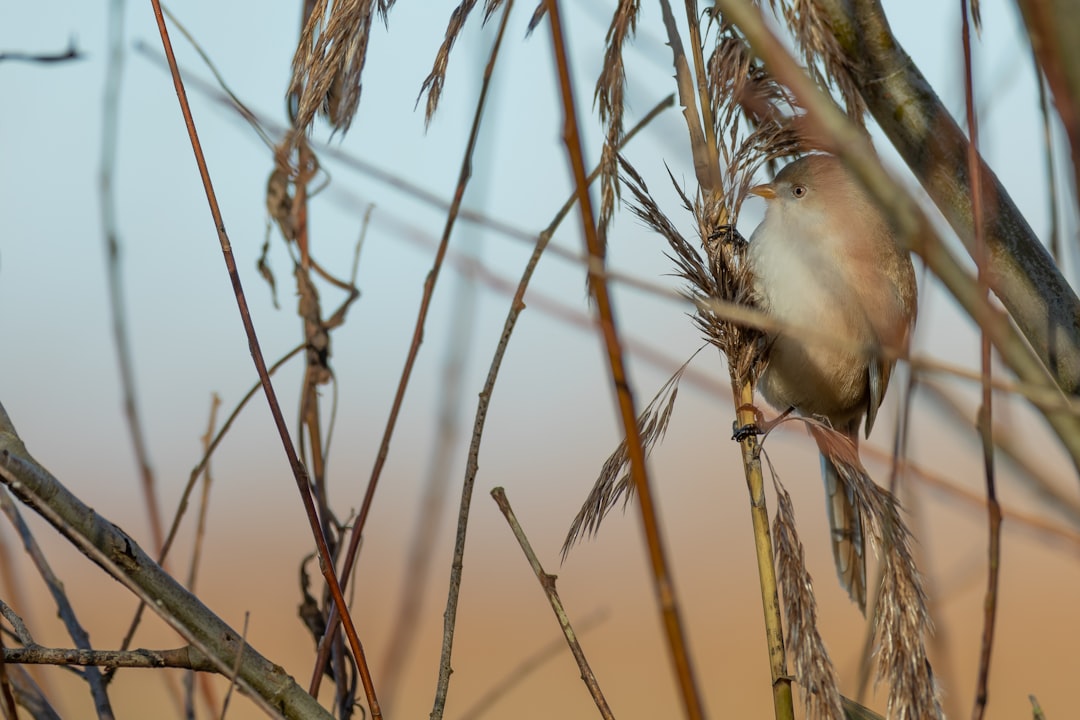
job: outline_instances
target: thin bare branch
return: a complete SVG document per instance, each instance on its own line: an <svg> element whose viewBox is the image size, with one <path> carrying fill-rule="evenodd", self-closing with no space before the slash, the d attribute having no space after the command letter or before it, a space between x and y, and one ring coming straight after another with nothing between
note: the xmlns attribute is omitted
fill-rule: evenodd
<svg viewBox="0 0 1080 720"><path fill-rule="evenodd" d="M16 664L67 666L81 666L87 669L101 667L115 668L119 667L148 669L157 668L174 668L211 673L219 672L218 665L207 656L192 646L175 649L155 650L151 649L119 650L105 650L53 648L32 644L19 648L5 648L4 653L4 662Z"/></svg>
<svg viewBox="0 0 1080 720"><path fill-rule="evenodd" d="M303 718L331 718L318 703L275 665L252 648L239 643L240 635L215 615L148 556L134 539L85 505L33 459L18 436L4 408L0 404L0 480L19 500L28 505L77 548L146 603L171 627L213 661L219 672L226 673L243 647L243 661L238 681L257 705L273 717Z"/></svg>
<svg viewBox="0 0 1080 720"><path fill-rule="evenodd" d="M546 573L531 546L510 505L503 488L497 487L492 490L491 494L507 521L541 585L558 620L567 642L581 672L581 676L601 715L606 720L614 720L614 716L608 705L597 680L586 658L555 586L555 576Z"/></svg>
<svg viewBox="0 0 1080 720"><path fill-rule="evenodd" d="M984 619L975 699L972 712L972 720L983 720L988 698L988 683L997 613L998 588L1001 553L1001 508L997 500L993 434L993 408L991 346L989 335L983 328L980 333L981 403L978 414L978 425L982 451L987 498L988 524L988 575L984 606ZM986 199L983 194L982 177L979 171L979 125L975 106L970 27L972 19L978 27L978 4L972 4L970 16L968 0L960 0L966 116L968 128L967 163L969 175L972 179L971 200L975 246L973 256L976 262L978 291L985 304L989 302L988 251L986 243L984 210Z"/></svg>
<svg viewBox="0 0 1080 720"><path fill-rule="evenodd" d="M450 668L464 557L469 513L476 477L479 470L480 447L490 403L505 354L518 319L525 307L524 298L534 272L554 233L572 209L578 197L576 189L535 241L535 245L513 295L504 325L482 389L480 393L473 428L459 506L458 521L444 621L444 631L440 666ZM672 105L673 98L669 96L662 100L632 129L623 138L623 144L628 142L657 115ZM450 676L448 671L440 674L432 720L438 720L444 707ZM599 175L598 167L588 177L590 183Z"/></svg>
<svg viewBox="0 0 1080 720"><path fill-rule="evenodd" d="M104 246L113 337L116 350L125 418L140 478L154 548L159 551L163 544L163 524L157 497L156 482L139 410L135 371L128 327L122 264L122 247L118 230L114 180L119 137L119 108L124 62L124 0L111 0L108 13L107 62L103 107L101 158L98 175L101 230Z"/></svg>
<svg viewBox="0 0 1080 720"><path fill-rule="evenodd" d="M49 590L57 609L57 613L76 647L82 650L90 650L92 646L87 632L79 621L68 597L63 584L53 571L18 509L6 491L0 491L0 509L8 518L22 541L24 549L30 557ZM95 668L88 668L83 677L89 687L97 715L103 720L112 719L114 715L101 673Z"/></svg>

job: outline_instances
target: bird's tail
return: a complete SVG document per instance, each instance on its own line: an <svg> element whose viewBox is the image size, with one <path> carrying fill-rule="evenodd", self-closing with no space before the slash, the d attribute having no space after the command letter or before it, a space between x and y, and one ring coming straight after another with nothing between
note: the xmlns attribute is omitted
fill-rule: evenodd
<svg viewBox="0 0 1080 720"><path fill-rule="evenodd" d="M825 431L812 431L821 451L821 466L824 483L833 554L840 582L865 614L866 596L866 565L864 536L861 516L855 504L853 488L830 457L835 457L836 434L827 439ZM853 443L853 449L857 452L858 435L856 427L842 433Z"/></svg>

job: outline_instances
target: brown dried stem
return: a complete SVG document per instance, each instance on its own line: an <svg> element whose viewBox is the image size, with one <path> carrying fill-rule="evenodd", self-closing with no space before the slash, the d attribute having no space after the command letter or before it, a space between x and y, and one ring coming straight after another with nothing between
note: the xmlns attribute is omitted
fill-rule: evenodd
<svg viewBox="0 0 1080 720"><path fill-rule="evenodd" d="M589 264L590 289L595 300L626 438L631 469L638 497L644 531L648 545L654 584L687 718L703 718L703 706L693 673L675 592L659 528L659 524L648 478L643 447L638 430L633 398L624 367L623 356L606 279ZM577 193L586 245L592 259L602 264L603 253L598 236L583 159L568 59L557 0L546 0L564 112L564 137Z"/></svg>
<svg viewBox="0 0 1080 720"><path fill-rule="evenodd" d="M373 720L381 720L381 714L374 686L359 637L356 632L334 570L332 559L311 494L307 471L299 460L269 376L242 286L232 249L212 184L182 80L178 69L159 0L151 0L164 51L168 60L176 91L219 240L253 359L288 461L293 473L318 550L321 569L339 612L345 620L345 629L358 666Z"/></svg>
<svg viewBox="0 0 1080 720"><path fill-rule="evenodd" d="M739 445L751 503L750 507L765 629L770 669L772 697L776 720L794 720L792 680L787 671L785 644L778 593L778 583L770 531L759 445L756 436L750 433ZM738 427L746 427L758 422L753 403L753 385L748 381L739 382L733 375L732 388L736 398L740 401L736 411L736 422ZM804 688L804 692L809 692L811 688Z"/></svg>
<svg viewBox="0 0 1080 720"><path fill-rule="evenodd" d="M1001 554L1001 507L997 500L994 455L991 371L991 351L990 338L983 328L980 333L980 360L982 379L982 403L978 413L978 425L983 457L987 497L988 523L988 569L987 588L984 604L984 619L975 699L972 714L972 720L980 720L984 717L988 696L988 682L995 627ZM961 0L965 101L969 140L967 147L968 174L972 178L971 197L975 246L973 254L976 262L978 291L984 303L989 300L988 258L984 227L984 201L981 175L978 171L979 157L978 119L975 108L970 32L971 17L967 0Z"/></svg>
<svg viewBox="0 0 1080 720"><path fill-rule="evenodd" d="M701 200L692 205L709 258L707 263L674 231L669 222L658 223L663 213L654 208L646 218L666 237L677 255L675 259L681 275L690 282L692 299L744 300L749 284L745 269L725 262L725 245L735 243L729 229L754 167L743 162L755 157L759 163L767 153L747 151L756 147L751 136L734 155L726 153L729 180L741 174L740 187L725 188L719 166L717 136L713 111L722 108L710 98L699 27L693 3L686 3L695 73L691 73L668 1L662 0L661 7L672 53L680 99L683 105ZM778 719L794 718L790 679L787 671L783 628L777 590L777 582L757 439L751 433L739 441L749 494L765 626L775 715ZM713 314L699 309L694 321L728 358L733 394L736 399L736 425L742 428L756 423L753 402L756 333L742 331ZM737 130L735 112L750 68L746 53L734 63L720 63L720 70L733 72L729 83L715 82L714 93L731 90L730 107L724 117L732 125L730 137L734 146ZM634 192L639 202L651 205L643 182L637 181L640 191ZM701 109L699 114L693 91L697 87ZM781 146L779 134L768 139ZM684 196L684 203L691 209L691 203Z"/></svg>
<svg viewBox="0 0 1080 720"><path fill-rule="evenodd" d="M581 676L601 715L606 720L614 720L614 716L605 698L575 633L555 586L556 577L545 572L526 535L511 507L502 487L492 489L491 494L510 526L512 531L543 589L554 612L577 664L581 672Z"/></svg>
<svg viewBox="0 0 1080 720"><path fill-rule="evenodd" d="M1080 31L1077 15L1072 11L1072 7L1061 0L1017 0L1016 5L1020 10L1038 62L1053 93L1054 105L1065 129L1070 145L1074 177L1074 187L1080 192L1080 76L1077 72L1080 62L1076 40Z"/></svg>

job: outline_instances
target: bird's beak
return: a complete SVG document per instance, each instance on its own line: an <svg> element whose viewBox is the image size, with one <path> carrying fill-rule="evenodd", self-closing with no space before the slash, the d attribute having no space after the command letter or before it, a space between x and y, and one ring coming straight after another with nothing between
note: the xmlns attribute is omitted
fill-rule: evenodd
<svg viewBox="0 0 1080 720"><path fill-rule="evenodd" d="M767 200L774 199L777 197L775 190L771 184L763 184L750 188L748 192L763 198Z"/></svg>

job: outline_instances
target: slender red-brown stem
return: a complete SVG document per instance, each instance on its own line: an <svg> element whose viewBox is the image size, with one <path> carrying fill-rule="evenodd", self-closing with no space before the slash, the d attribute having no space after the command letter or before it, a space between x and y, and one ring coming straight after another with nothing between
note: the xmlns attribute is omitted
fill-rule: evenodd
<svg viewBox="0 0 1080 720"><path fill-rule="evenodd" d="M1000 566L1001 509L997 499L996 490L992 426L991 342L984 328L980 334L980 351L982 382L982 395L978 418L978 425L982 446L987 497L989 539L988 544L988 580L984 603L984 620L975 700L972 712L972 720L983 720L988 699L988 682L995 627ZM962 24L962 39L964 60L966 113L970 141L967 148L968 172L972 180L972 208L974 227L978 290L981 298L988 299L987 263L983 211L985 205L982 190L982 176L979 170L978 145L978 124L974 101L969 9L968 0L961 0Z"/></svg>
<svg viewBox="0 0 1080 720"><path fill-rule="evenodd" d="M160 35L209 206L248 342L250 351L284 450L295 479L316 544L320 560L320 568L333 596L335 605L344 621L345 630L356 660L372 718L380 720L382 716L362 645L351 618L337 578L311 493L307 471L299 460L268 373L240 279L238 269L202 149L163 15L160 0L151 0Z"/></svg>
<svg viewBox="0 0 1080 720"><path fill-rule="evenodd" d="M606 278L598 269L603 267L603 254L597 234L582 152L567 53L557 0L546 0L564 112L564 138L574 179L587 249L593 261L589 267L590 281L589 286L596 302L602 336L607 350L612 379L618 398L618 407L624 428L631 473L634 482L653 573L653 580L687 718L695 719L704 717L703 705L694 677L673 583L670 573L645 464L645 457L631 390L626 374L621 343L617 330Z"/></svg>

